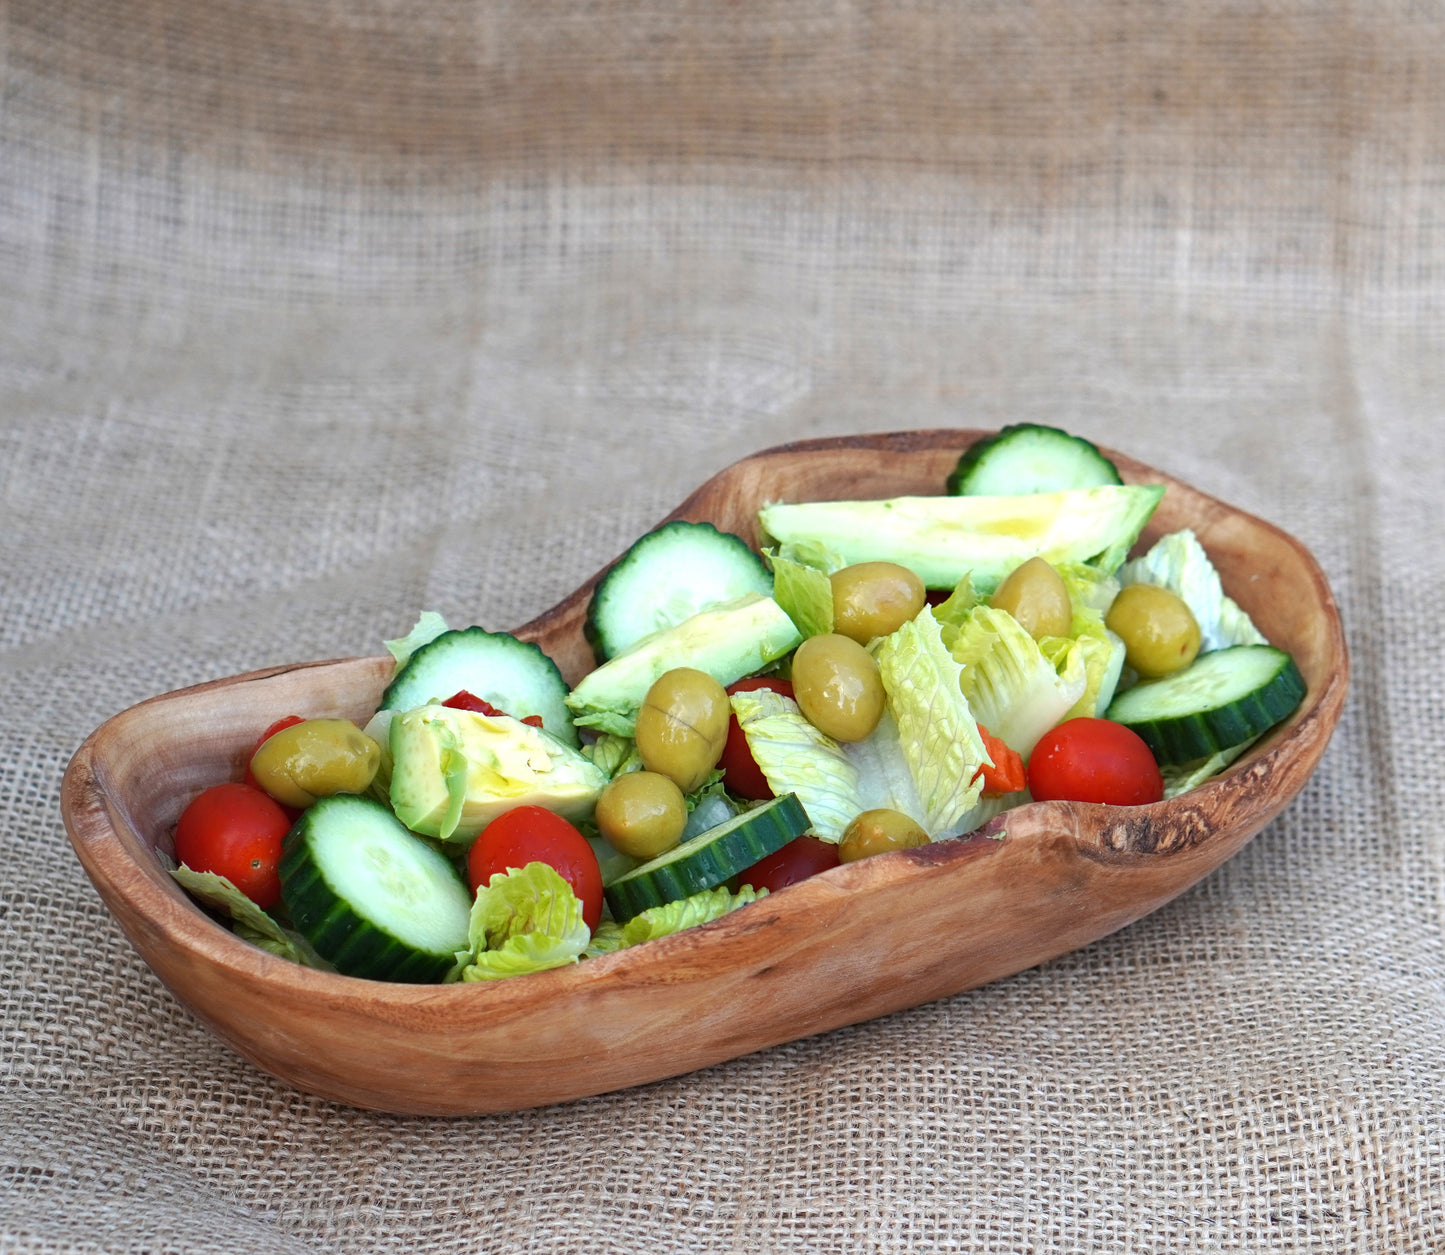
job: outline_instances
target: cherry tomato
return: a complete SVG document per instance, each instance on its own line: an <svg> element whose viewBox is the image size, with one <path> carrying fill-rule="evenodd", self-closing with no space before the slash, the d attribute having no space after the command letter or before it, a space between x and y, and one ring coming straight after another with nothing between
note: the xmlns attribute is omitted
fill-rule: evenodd
<svg viewBox="0 0 1445 1255"><path fill-rule="evenodd" d="M459 709L482 714L490 717L507 716L505 712L484 699L477 697L466 690L460 690L450 698L440 704L445 707ZM543 719L539 714L522 718L520 722L539 728L543 728Z"/></svg>
<svg viewBox="0 0 1445 1255"><path fill-rule="evenodd" d="M254 745L246 760L247 764L243 779L244 784L260 790L260 785L251 771L249 764L256 752L264 743L278 732L288 727L295 726L305 721L300 715L289 715L275 722L265 729ZM298 812L291 812L293 819Z"/></svg>
<svg viewBox="0 0 1445 1255"><path fill-rule="evenodd" d="M811 836L801 836L738 875L739 885L750 885L755 889L766 889L772 893L840 864L838 846Z"/></svg>
<svg viewBox="0 0 1445 1255"><path fill-rule="evenodd" d="M1027 784L1023 758L998 738L994 737L981 723L976 725L994 766L981 766L974 778L983 777L982 797L998 797L1023 790Z"/></svg>
<svg viewBox="0 0 1445 1255"><path fill-rule="evenodd" d="M584 922L595 932L601 917L603 896L600 867L589 843L573 825L553 812L533 804L516 807L492 820L476 839L468 854L468 878L474 893L495 874L521 868L532 862L547 862L570 885L582 905Z"/></svg>
<svg viewBox="0 0 1445 1255"><path fill-rule="evenodd" d="M1123 805L1138 805L1160 801L1163 796L1163 784L1159 768L1145 742L1131 730L1107 719L1082 717L1069 720L1050 731L1036 744L1027 767L1028 786L1035 800L1066 800Z"/></svg>
<svg viewBox="0 0 1445 1255"><path fill-rule="evenodd" d="M215 873L228 879L236 888L263 909L270 909L280 900L281 890L277 869L283 839L292 824L284 809L261 790L241 783L227 783L205 790L187 806L179 819L175 836L176 859L194 871Z"/></svg>
<svg viewBox="0 0 1445 1255"><path fill-rule="evenodd" d="M774 795L761 769L757 766L737 718L734 714L730 719L726 743L718 765L724 772L724 785L728 790L745 799L757 801L771 799ZM727 694L762 689L770 689L791 698L795 695L791 683L785 679L769 676L757 676L738 681L726 688Z"/></svg>

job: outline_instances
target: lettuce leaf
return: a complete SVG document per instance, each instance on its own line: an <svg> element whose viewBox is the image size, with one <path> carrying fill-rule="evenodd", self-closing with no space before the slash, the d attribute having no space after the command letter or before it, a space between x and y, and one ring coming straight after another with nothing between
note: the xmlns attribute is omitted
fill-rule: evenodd
<svg viewBox="0 0 1445 1255"><path fill-rule="evenodd" d="M423 611L412 629L405 637L382 642L396 661L395 673L400 671L415 652L449 630L445 621L439 613L432 611Z"/></svg>
<svg viewBox="0 0 1445 1255"><path fill-rule="evenodd" d="M169 870L171 875L189 894L230 917L235 935L267 952L305 966L328 971L334 970L331 964L321 957L301 933L284 927L243 893L227 878L212 872L198 872L182 864Z"/></svg>
<svg viewBox="0 0 1445 1255"><path fill-rule="evenodd" d="M775 554L791 562L818 569L828 576L848 564L844 558L821 541L804 539L796 542L786 542L767 552L770 558Z"/></svg>
<svg viewBox="0 0 1445 1255"><path fill-rule="evenodd" d="M628 772L642 769L641 758L633 738L603 731L595 741L582 747L581 752L611 779Z"/></svg>
<svg viewBox="0 0 1445 1255"><path fill-rule="evenodd" d="M609 953L663 937L720 917L767 895L767 890L757 890L745 885L734 895L723 885L644 911L622 924L607 920L600 924L585 952L585 958Z"/></svg>
<svg viewBox="0 0 1445 1255"><path fill-rule="evenodd" d="M489 884L480 889L471 911L469 930L470 949L458 952L453 978L465 982L489 980L576 963L588 944L591 935L582 915L582 906L569 885L548 863L535 862L493 876Z"/></svg>
<svg viewBox="0 0 1445 1255"><path fill-rule="evenodd" d="M1167 800L1196 787L1223 770L1251 747L1259 737L1255 737L1204 758L1185 763L1160 767L1164 783L1164 796Z"/></svg>
<svg viewBox="0 0 1445 1255"><path fill-rule="evenodd" d="M839 743L815 728L802 714L794 700L767 688L731 694L731 704L756 762L776 794L795 792L811 820L814 834L824 840L836 842L849 822L859 813L859 772Z"/></svg>
<svg viewBox="0 0 1445 1255"><path fill-rule="evenodd" d="M940 624L943 643L951 649L952 643L969 614L982 600L974 588L971 577L965 573L948 598L933 608L934 619Z"/></svg>
<svg viewBox="0 0 1445 1255"><path fill-rule="evenodd" d="M791 559L776 551L767 551L765 555L772 569L774 580L773 597L790 617L804 638L831 632L833 628L833 602L832 585L827 572Z"/></svg>
<svg viewBox="0 0 1445 1255"><path fill-rule="evenodd" d="M1101 715L1115 695L1124 664L1125 648L1122 640L1100 622L1081 625L1075 638L1047 637L1038 642L1041 653L1062 673L1068 673L1070 667L1082 663L1086 682L1082 694L1060 720Z"/></svg>
<svg viewBox="0 0 1445 1255"><path fill-rule="evenodd" d="M1165 587L1183 599L1193 613L1201 631L1201 653L1241 644L1264 644L1268 643L1243 610L1224 593L1219 575L1192 529L1185 529L1164 536L1143 556L1125 564L1118 573L1122 584L1148 583Z"/></svg>
<svg viewBox="0 0 1445 1255"><path fill-rule="evenodd" d="M840 744L812 727L793 700L768 690L734 693L732 704L756 761L776 793L795 792L807 811L816 836L836 843L849 823L864 810L885 807L910 815L935 838L956 833L977 802L983 782L973 780L987 755L975 721L959 686L959 667L943 646L938 623L927 610L875 646L887 699L884 714L874 732L862 742Z"/></svg>
<svg viewBox="0 0 1445 1255"><path fill-rule="evenodd" d="M1119 578L1086 563L1061 562L1053 565L1055 570L1062 580L1069 595L1074 617L1074 627L1070 634L1077 635L1081 615L1088 619L1102 620L1111 606L1121 586Z"/></svg>
<svg viewBox="0 0 1445 1255"><path fill-rule="evenodd" d="M923 811L923 825L932 837L951 830L975 804L983 787L978 768L990 761L962 683L962 668L943 643L940 625L928 607L878 644L876 656L887 699L887 710L896 723L899 745Z"/></svg>
<svg viewBox="0 0 1445 1255"><path fill-rule="evenodd" d="M999 739L1027 759L1038 739L1061 720L1083 695L1089 682L1083 653L1076 647L1063 650L1055 663L1045 656L1029 633L1007 612L980 605L970 612L951 645L951 656L962 666L961 689L975 718Z"/></svg>

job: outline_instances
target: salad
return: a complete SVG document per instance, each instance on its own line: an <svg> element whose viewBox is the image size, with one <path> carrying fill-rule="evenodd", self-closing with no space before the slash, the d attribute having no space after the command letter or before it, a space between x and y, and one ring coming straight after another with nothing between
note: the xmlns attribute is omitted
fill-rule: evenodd
<svg viewBox="0 0 1445 1255"><path fill-rule="evenodd" d="M1269 644L1232 599L1192 531L1172 532L1132 561L1127 558L1164 494L1163 485L1127 485L1095 445L1053 428L1023 423L971 445L936 497L765 504L757 517L762 553L707 523L671 522L640 539L596 584L584 626L598 665L572 687L538 645L423 613L408 636L388 643L395 671L367 725L287 714L260 733L243 779L211 787L190 801L176 825L174 877L248 941L299 963L372 979L425 982L490 980L584 961L709 921L837 864L970 834L1005 809L1033 800L1063 799L1132 807L1175 796L1214 776L1301 704L1306 686L1289 654Z"/></svg>

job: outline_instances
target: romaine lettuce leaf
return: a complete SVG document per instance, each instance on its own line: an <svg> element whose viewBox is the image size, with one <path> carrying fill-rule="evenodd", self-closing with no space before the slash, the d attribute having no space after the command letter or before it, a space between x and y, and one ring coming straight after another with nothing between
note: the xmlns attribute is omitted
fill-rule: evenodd
<svg viewBox="0 0 1445 1255"><path fill-rule="evenodd" d="M1254 737L1246 741L1218 752L1206 758L1160 768L1164 783L1164 796L1167 800L1196 787L1223 770L1251 747L1258 738Z"/></svg>
<svg viewBox="0 0 1445 1255"><path fill-rule="evenodd" d="M223 912L231 919L236 935L267 952L302 965L328 971L335 969L321 957L301 934L283 926L242 892L227 878L213 872L197 872L183 864L169 869L173 878L192 896Z"/></svg>
<svg viewBox="0 0 1445 1255"><path fill-rule="evenodd" d="M489 980L576 963L588 944L591 935L582 915L582 906L569 885L548 863L535 862L492 876L489 884L480 888L471 911L469 930L470 949L458 952L453 978L465 982Z"/></svg>
<svg viewBox="0 0 1445 1255"><path fill-rule="evenodd" d="M837 742L814 727L802 714L794 700L767 688L731 694L731 704L756 762L776 794L795 792L811 820L815 836L835 843L848 823L860 812L858 769Z"/></svg>
<svg viewBox="0 0 1445 1255"><path fill-rule="evenodd" d="M772 569L774 578L773 597L788 615L804 638L831 632L833 628L833 602L832 585L827 572L791 559L776 551L767 551L765 555Z"/></svg>
<svg viewBox="0 0 1445 1255"><path fill-rule="evenodd" d="M735 895L722 885L642 912L621 925L609 919L600 924L586 950L584 957L594 957L660 938L720 917L767 894L767 890L756 890L746 884Z"/></svg>
<svg viewBox="0 0 1445 1255"><path fill-rule="evenodd" d="M951 649L952 643L962 625L967 619L968 615L982 600L974 589L971 577L965 573L947 599L933 608L932 612L941 629L941 638L945 646Z"/></svg>
<svg viewBox="0 0 1445 1255"><path fill-rule="evenodd" d="M1068 638L1045 638L1039 641L1040 650L1061 674L1066 674L1075 661L1068 656L1072 650L1084 666L1086 678L1084 692L1062 718L1099 716L1113 698L1124 663L1125 648L1122 640L1105 626L1105 616L1120 588L1118 580L1108 573L1082 563L1061 563L1055 568L1063 582L1072 608L1071 624Z"/></svg>
<svg viewBox="0 0 1445 1255"><path fill-rule="evenodd" d="M768 551L769 556L775 554L789 561L817 569L828 575L843 568L847 563L844 558L821 541L805 540L795 542L785 542Z"/></svg>
<svg viewBox="0 0 1445 1255"><path fill-rule="evenodd" d="M611 779L631 771L643 769L641 758L633 738L603 731L596 741L582 746L581 752Z"/></svg>
<svg viewBox="0 0 1445 1255"><path fill-rule="evenodd" d="M1164 536L1143 556L1125 564L1118 572L1122 584L1148 583L1165 587L1183 599L1193 613L1201 631L1201 653L1236 645L1268 643L1243 610L1224 593L1219 576L1193 530L1185 529Z"/></svg>
<svg viewBox="0 0 1445 1255"><path fill-rule="evenodd" d="M435 611L423 611L412 629L405 637L382 642L396 661L396 672L400 671L415 652L449 630L444 618Z"/></svg>
<svg viewBox="0 0 1445 1255"><path fill-rule="evenodd" d="M862 741L840 746L858 773L857 814L870 809L886 808L904 813L929 832L927 811L914 783L908 760L904 755L897 720L887 705L874 732Z"/></svg>
<svg viewBox="0 0 1445 1255"><path fill-rule="evenodd" d="M775 793L795 792L809 814L815 836L836 843L849 823L864 810L885 807L910 815L934 838L953 834L977 802L983 781L973 779L988 756L959 684L960 668L943 646L938 623L926 608L917 618L874 645L887 700L878 728L864 741L843 745L812 727L793 700L766 689L734 694L731 702L754 757Z"/></svg>
<svg viewBox="0 0 1445 1255"><path fill-rule="evenodd" d="M1074 654L1083 665L1086 683L1078 701L1064 714L1063 719L1100 716L1115 694L1124 663L1125 648L1122 640L1104 626L1102 621L1080 624L1076 615L1077 634L1074 638L1046 637L1038 642L1041 653L1061 672L1066 672L1076 661L1068 655Z"/></svg>
<svg viewBox="0 0 1445 1255"><path fill-rule="evenodd" d="M1038 739L1061 720L1085 693L1088 679L1083 653L1076 647L1061 651L1057 666L1045 656L1029 633L1005 611L979 605L969 614L951 645L951 655L962 667L961 688L974 717L999 739L1027 759Z"/></svg>
<svg viewBox="0 0 1445 1255"><path fill-rule="evenodd" d="M962 687L962 667L944 646L939 623L926 606L917 616L877 644L876 656L887 699L887 710L896 723L899 745L923 811L923 825L932 837L951 830L976 802L983 786L978 769L989 760L974 713Z"/></svg>
<svg viewBox="0 0 1445 1255"><path fill-rule="evenodd" d="M1060 562L1053 566L1064 584L1073 609L1075 627L1071 633L1076 636L1080 615L1101 619L1107 614L1121 586L1118 576L1084 563Z"/></svg>

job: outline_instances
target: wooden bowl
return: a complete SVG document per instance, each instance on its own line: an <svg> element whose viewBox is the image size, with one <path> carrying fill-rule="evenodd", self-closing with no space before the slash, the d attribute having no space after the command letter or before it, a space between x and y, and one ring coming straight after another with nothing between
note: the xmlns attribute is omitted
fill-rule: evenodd
<svg viewBox="0 0 1445 1255"><path fill-rule="evenodd" d="M1193 527L1222 573L1226 588L1273 642L1291 651L1309 687L1301 709L1222 775L1181 798L1136 808L1053 802L1018 807L992 823L990 833L844 865L701 927L579 965L482 985L419 986L373 982L305 969L253 948L213 921L176 886L159 861L183 804L207 785L237 776L257 730L284 713L368 719L392 668L390 657L281 666L152 698L108 720L77 750L62 785L64 821L79 859L132 943L165 984L219 1037L257 1066L301 1090L352 1105L401 1113L470 1114L556 1103L659 1079L976 987L1088 944L1156 909L1221 864L1273 818L1303 786L1325 749L1346 695L1348 662L1337 608L1311 554L1282 531L1113 452L1125 480L1169 487L1143 540L1186 526ZM933 430L809 441L768 450L737 463L706 483L669 517L713 522L756 541L756 508L765 501L883 497L938 492L962 449L985 432ZM540 643L573 683L592 665L581 624L594 579L517 633Z"/></svg>

